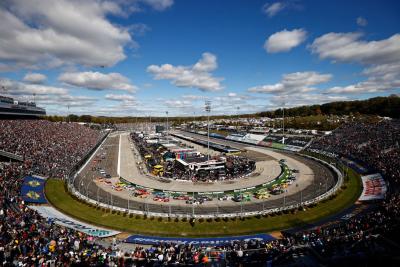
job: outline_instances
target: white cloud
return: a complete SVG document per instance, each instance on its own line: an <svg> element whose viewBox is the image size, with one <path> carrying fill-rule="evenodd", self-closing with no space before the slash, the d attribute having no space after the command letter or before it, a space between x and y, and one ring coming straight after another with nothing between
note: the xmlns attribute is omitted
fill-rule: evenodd
<svg viewBox="0 0 400 267"><path fill-rule="evenodd" d="M356 19L357 25L364 27L367 26L368 22L364 17L359 17Z"/></svg>
<svg viewBox="0 0 400 267"><path fill-rule="evenodd" d="M131 101L135 101L137 99L134 96L125 94L107 94L105 97L106 99L116 101L123 101L127 102Z"/></svg>
<svg viewBox="0 0 400 267"><path fill-rule="evenodd" d="M338 86L328 89L326 93L347 94L371 93L391 91L400 88L400 56L400 34L396 34L386 39L375 41L366 41L360 40L362 33L328 33L314 40L310 47L313 53L318 54L321 59L331 59L335 62L342 62L359 63L368 67L363 70L362 75L366 76L366 80L345 86Z"/></svg>
<svg viewBox="0 0 400 267"><path fill-rule="evenodd" d="M106 74L98 72L70 72L59 75L58 80L67 84L78 87L83 87L94 90L107 90L105 89L123 90L133 92L137 90L137 87L131 84L130 80L124 76L118 73L112 73Z"/></svg>
<svg viewBox="0 0 400 267"><path fill-rule="evenodd" d="M133 24L128 27L129 29L133 34L133 35L142 36L147 32L151 30L151 29L148 25L141 23L135 23L137 24Z"/></svg>
<svg viewBox="0 0 400 267"><path fill-rule="evenodd" d="M333 87L327 90L328 93L343 94L373 93L390 91L400 88L400 63L395 63L389 64L378 65L371 67L367 68L361 73L368 78L364 81L358 82L358 83L346 86L339 86Z"/></svg>
<svg viewBox="0 0 400 267"><path fill-rule="evenodd" d="M44 96L37 98L36 98L38 103L44 105L49 106L50 110L54 105L54 107L59 108L60 106L67 107L72 107L70 108L77 107L81 108L84 107L93 107L94 103L98 100L96 98L87 96L82 96L64 95L60 95L62 96L54 97L48 97Z"/></svg>
<svg viewBox="0 0 400 267"><path fill-rule="evenodd" d="M213 77L211 73L213 71L217 68L217 57L213 54L207 52L202 54L202 58L198 62L191 66L174 66L170 64L156 65L152 65L148 66L147 71L152 74L156 80L166 79L167 80L171 80L171 83L179 87L199 88L202 91L216 91L224 89L220 82L224 79L219 77Z"/></svg>
<svg viewBox="0 0 400 267"><path fill-rule="evenodd" d="M27 82L35 84L42 84L47 79L46 75L45 75L38 73L28 73L24 76L23 81L26 82Z"/></svg>
<svg viewBox="0 0 400 267"><path fill-rule="evenodd" d="M58 87L41 85L39 84L28 84L11 80L9 79L1 79L0 77L0 86L5 88L6 92L11 95L34 95L32 94L41 95L58 95L58 96L62 95L66 95L69 91L67 89Z"/></svg>
<svg viewBox="0 0 400 267"><path fill-rule="evenodd" d="M344 96L336 96L321 94L286 94L282 95L277 95L270 98L270 103L269 108L281 108L283 102L286 108L291 107L302 106L306 105L321 104L331 102L348 100L348 98Z"/></svg>
<svg viewBox="0 0 400 267"><path fill-rule="evenodd" d="M179 109L184 108L188 108L192 107L192 103L191 101L183 100L165 100L164 102L168 108L177 108Z"/></svg>
<svg viewBox="0 0 400 267"><path fill-rule="evenodd" d="M85 1L71 0L61 0L57 1L47 0L5 0L0 9L0 34L1 38L0 45L0 59L20 67L34 68L51 67L67 64L82 64L88 66L111 66L125 58L124 45L134 42L127 30L109 22L106 18L107 13L116 15L122 12L118 5L113 2L89 0Z"/></svg>
<svg viewBox="0 0 400 267"><path fill-rule="evenodd" d="M27 101L27 100L31 101L35 100L39 106L45 106L51 110L57 109L61 106L79 107L92 106L97 100L96 98L87 96L82 96L70 95L67 89L61 87L49 86L38 84L32 84L20 82L8 79L0 79L0 86L6 88L6 95L12 96L17 100Z"/></svg>
<svg viewBox="0 0 400 267"><path fill-rule="evenodd" d="M400 61L400 34L396 34L387 39L376 41L366 41L360 40L362 33L328 33L314 40L310 47L313 54L318 54L321 59L331 59L335 61L348 62L358 62L364 64L384 64L398 62Z"/></svg>
<svg viewBox="0 0 400 267"><path fill-rule="evenodd" d="M182 95L182 98L186 100L192 100L190 101L198 100L202 100L206 98L204 96L196 95Z"/></svg>
<svg viewBox="0 0 400 267"><path fill-rule="evenodd" d="M170 7L174 4L174 0L140 0L143 2L149 5L156 10L161 11L162 11Z"/></svg>
<svg viewBox="0 0 400 267"><path fill-rule="evenodd" d="M307 36L307 32L303 29L295 29L291 31L289 31L285 29L285 30L272 34L265 42L264 45L264 49L269 53L285 52L288 51L304 42Z"/></svg>
<svg viewBox="0 0 400 267"><path fill-rule="evenodd" d="M315 90L312 86L330 81L333 75L329 74L322 74L315 72L310 71L306 72L297 72L283 75L282 79L279 83L268 85L264 85L252 87L248 89L249 92L258 93L281 94L298 93L302 93L309 92Z"/></svg>
<svg viewBox="0 0 400 267"><path fill-rule="evenodd" d="M266 3L263 7L263 12L269 16L267 17L272 17L274 16L285 8L287 6L284 3L280 2L276 2L272 4Z"/></svg>

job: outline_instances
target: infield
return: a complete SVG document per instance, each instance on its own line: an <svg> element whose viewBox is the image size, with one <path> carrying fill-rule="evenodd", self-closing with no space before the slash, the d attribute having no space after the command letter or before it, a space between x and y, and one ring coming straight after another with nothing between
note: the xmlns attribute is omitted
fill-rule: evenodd
<svg viewBox="0 0 400 267"><path fill-rule="evenodd" d="M204 220L198 219L194 224L190 224L186 218L174 219L158 218L134 215L112 212L108 210L96 208L78 200L69 194L66 189L64 184L61 180L49 179L46 184L45 190L47 199L56 208L63 212L80 220L106 227L127 232L153 235L172 236L185 236L196 237L250 234L263 232L267 233L272 231L288 229L313 223L338 213L354 204L361 192L361 182L359 177L353 170L348 169L348 178L344 185L335 198L321 202L313 207L307 207L305 211L294 210L288 213L269 215L267 217L259 216L244 218L231 218L229 219L217 218L213 220Z"/></svg>

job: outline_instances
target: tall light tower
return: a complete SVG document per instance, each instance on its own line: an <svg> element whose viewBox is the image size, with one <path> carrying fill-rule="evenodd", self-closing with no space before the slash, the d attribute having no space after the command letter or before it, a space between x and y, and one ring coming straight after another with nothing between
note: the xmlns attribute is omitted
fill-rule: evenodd
<svg viewBox="0 0 400 267"><path fill-rule="evenodd" d="M237 132L239 128L240 117L239 116L240 108L241 107L237 106L237 118L238 120L236 126L237 124Z"/></svg>
<svg viewBox="0 0 400 267"><path fill-rule="evenodd" d="M166 116L167 122L166 127L166 131L168 143L169 143L169 132L168 117L168 111L166 111L166 114L167 118Z"/></svg>
<svg viewBox="0 0 400 267"><path fill-rule="evenodd" d="M205 110L207 113L207 130L208 128L207 135L207 157L208 161L210 157L209 149L210 145L208 144L210 143L209 136L210 129L209 124L209 115L211 111L211 102L210 100L206 100L205 103Z"/></svg>
<svg viewBox="0 0 400 267"><path fill-rule="evenodd" d="M193 112L193 128L195 131L196 126L195 128L196 119L195 116L196 112Z"/></svg>
<svg viewBox="0 0 400 267"><path fill-rule="evenodd" d="M285 112L284 114L285 109L284 106L285 108L285 103L284 101L282 105L283 107L283 122L282 120L283 124L283 129L282 134L283 138L282 140L282 144L284 144L285 140L284 131L285 123L284 118L285 120Z"/></svg>

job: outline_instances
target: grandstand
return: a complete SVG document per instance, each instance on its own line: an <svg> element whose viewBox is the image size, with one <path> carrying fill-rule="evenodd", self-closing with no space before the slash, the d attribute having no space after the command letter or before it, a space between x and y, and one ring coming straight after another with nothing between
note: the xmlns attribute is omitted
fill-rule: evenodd
<svg viewBox="0 0 400 267"><path fill-rule="evenodd" d="M0 145L2 150L23 156L24 162L1 163L0 168L0 185L2 190L1 203L2 207L0 217L2 222L0 258L3 263L41 264L54 262L75 265L81 263L95 265L103 261L139 265L145 262L151 265L160 259L160 255L170 255L161 260L167 264L182 265L195 264L199 262L207 263L256 265L266 261L272 261L277 266L298 263L293 257L301 253L307 260L315 265L324 263L329 264L341 262L356 264L384 260L394 262L392 256L396 248L392 242L398 234L399 197L398 193L399 132L399 124L398 120L384 121L374 124L356 124L346 125L334 131L332 135L322 137L313 141L307 151L315 154L318 150L324 155L339 155L339 159L346 157L360 164L368 163L368 173L380 171L389 185L389 189L383 200L362 212L335 223L309 230L285 231L283 239L252 239L248 241L234 241L221 245L191 246L184 243L175 243L165 244L154 242L146 248L139 246L131 250L123 251L122 247L112 252L103 246L104 242L93 236L94 232L79 233L79 228L70 229L70 224L50 223L41 217L37 211L28 207L30 199L43 200L40 189L35 184L41 184L41 178L23 178L30 174L39 174L45 177L64 177L68 170L75 169L82 163L82 159L104 139L105 133L76 124L53 123L45 121L29 121L7 120L0 122ZM385 136L377 143L375 136ZM28 186L21 191L23 184ZM32 256L23 257L28 254Z"/></svg>
<svg viewBox="0 0 400 267"><path fill-rule="evenodd" d="M17 101L14 98L0 95L0 117L4 118L5 117L38 117L46 115L46 112L44 108L38 107L37 108L36 103L32 102Z"/></svg>

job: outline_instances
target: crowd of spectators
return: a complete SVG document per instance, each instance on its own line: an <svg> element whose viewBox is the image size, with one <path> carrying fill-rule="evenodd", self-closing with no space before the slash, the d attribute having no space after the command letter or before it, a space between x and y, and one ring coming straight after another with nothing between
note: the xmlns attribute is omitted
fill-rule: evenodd
<svg viewBox="0 0 400 267"><path fill-rule="evenodd" d="M322 263L326 266L356 266L369 264L396 265L396 258L392 257L398 252L398 246L395 242L399 236L400 197L395 189L385 200L367 211L334 224L315 228L311 230L302 230L291 233L284 233L283 238L268 242L252 240L248 241L236 241L226 245L216 246L195 246L184 244L159 244L145 247L139 246L129 249L123 249L113 246L100 245L99 240L76 231L62 227L44 219L36 212L28 208L19 195L22 178L25 174L31 172L35 164L30 155L23 154L28 160L22 163L0 163L0 265L5 266L201 266L267 266L271 261L274 266L318 266ZM24 144L35 143L36 148L51 144L51 141L41 139L26 141L22 135L18 139ZM376 148L382 152L396 150L396 146L391 145L387 139ZM365 143L371 144L374 137L373 133L369 139L354 139L355 147L362 149ZM64 141L56 142L59 147L72 143L69 137L55 131L54 136L63 136ZM398 138L399 129L384 122L385 129L390 129L392 138ZM342 135L342 143L352 143L348 138L357 138L350 130L345 131L351 136ZM336 146L329 147L331 136L317 141L326 143L324 150L332 149ZM383 166L382 170L390 170L389 166L393 161L382 161L376 167ZM2 135L1 144L10 143L3 138L15 138L11 136ZM396 177L386 176L389 181L396 180ZM23 121L18 123L30 125L31 121ZM391 186L398 187L397 182L392 182ZM346 126L337 130L339 135ZM35 137L26 134L27 139ZM86 135L83 140L91 140ZM60 154L52 154L60 157L65 158ZM92 148L88 143L86 150ZM55 162L63 162L55 158ZM352 156L365 155L361 153ZM55 129L60 125L54 124ZM59 131L65 130L60 126ZM71 133L72 138L77 138ZM13 131L9 128L8 133ZM91 135L90 131L85 133Z"/></svg>
<svg viewBox="0 0 400 267"><path fill-rule="evenodd" d="M358 162L372 171L381 172L384 177L390 182L399 184L400 180L400 120L383 120L376 123L356 122L345 124L337 129L331 134L315 140L308 149L311 151L318 151L325 154L329 154L347 158Z"/></svg>
<svg viewBox="0 0 400 267"><path fill-rule="evenodd" d="M67 175L69 171L98 141L102 134L101 132L77 123L56 123L44 120L0 120L0 150L16 154L23 157L26 164L30 164L32 172L38 175L62 178Z"/></svg>

